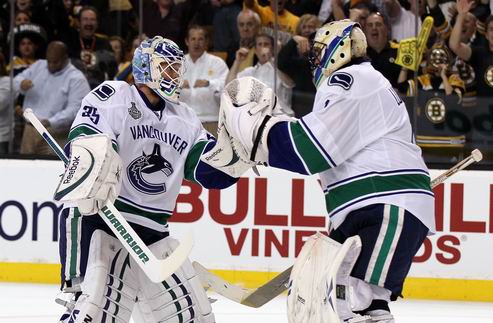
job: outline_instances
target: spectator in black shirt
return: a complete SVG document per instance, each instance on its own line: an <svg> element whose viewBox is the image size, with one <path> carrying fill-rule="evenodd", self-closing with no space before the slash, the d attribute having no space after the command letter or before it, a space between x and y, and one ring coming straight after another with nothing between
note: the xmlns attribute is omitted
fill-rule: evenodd
<svg viewBox="0 0 493 323"><path fill-rule="evenodd" d="M316 15L306 14L301 16L296 29L296 35L284 45L278 55L278 68L292 79L295 84L292 93L292 107L296 118L300 118L310 112L313 105L316 89L314 85L309 63L308 58L309 48L309 36L318 29L320 23Z"/></svg>
<svg viewBox="0 0 493 323"><path fill-rule="evenodd" d="M449 42L450 47L455 54L460 58L470 63L473 67L475 71L477 84L477 92L478 96L492 96L493 90L493 16L489 16L486 20L485 25L485 36L487 43L482 46L471 46L461 41L461 34L465 18L471 7L471 3L467 0L457 0L457 8L458 14Z"/></svg>
<svg viewBox="0 0 493 323"><path fill-rule="evenodd" d="M394 64L395 59L397 56L397 50L398 44L391 41L389 41L389 26L383 16L378 12L370 14L367 18L364 30L368 42L367 55L370 57L373 67L384 75L390 82L395 89L397 86L399 74L401 70L401 66Z"/></svg>
<svg viewBox="0 0 493 323"><path fill-rule="evenodd" d="M98 12L96 8L89 6L84 6L79 13L79 31L72 30L72 35L68 41L69 55L74 65L84 73L90 84L91 88L93 88L102 82L108 79L113 79L117 70L116 62L107 36L96 33L98 26Z"/></svg>

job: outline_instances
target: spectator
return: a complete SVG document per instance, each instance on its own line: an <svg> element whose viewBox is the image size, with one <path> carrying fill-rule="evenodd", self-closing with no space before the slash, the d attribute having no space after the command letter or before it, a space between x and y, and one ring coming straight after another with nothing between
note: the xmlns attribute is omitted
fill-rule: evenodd
<svg viewBox="0 0 493 323"><path fill-rule="evenodd" d="M177 4L175 4L174 0L143 0L143 31L147 36L151 38L157 35L164 37L174 41L182 48L184 47L184 39L186 35L187 26L195 11L194 8L199 7L200 0L185 0Z"/></svg>
<svg viewBox="0 0 493 323"><path fill-rule="evenodd" d="M275 0L269 0L270 6L261 6L258 2L258 0L245 0L244 5L249 8L258 13L261 19L262 26L268 27L274 29L275 17L276 16L275 9ZM278 18L279 30L287 32L294 34L298 23L299 17L293 14L285 9L286 0L277 0L277 12Z"/></svg>
<svg viewBox="0 0 493 323"><path fill-rule="evenodd" d="M486 28L485 37L487 41L486 45L472 47L468 44L461 41L461 35L463 28L466 15L471 8L471 3L467 0L458 0L457 5L458 15L449 41L450 47L455 54L460 58L470 63L474 69L476 76L477 96L491 96L493 85L493 16L489 16L486 20Z"/></svg>
<svg viewBox="0 0 493 323"><path fill-rule="evenodd" d="M45 55L46 49L45 50L46 36L42 27L34 24L25 24L15 27L13 31L15 47L15 55L12 60L13 74L16 76L27 68L40 58ZM21 94L17 96L15 103L15 111L17 111L14 116L14 132L12 149L11 153L18 153L20 148L22 135L25 125L25 120L21 112L21 108L25 97ZM10 63L6 70L10 72Z"/></svg>
<svg viewBox="0 0 493 323"><path fill-rule="evenodd" d="M429 91L444 92L445 95L450 95L455 94L460 98L456 101L461 102L464 91L464 82L457 73L451 73L452 55L447 47L441 43L435 43L430 50L426 58L426 62L425 73L417 77L418 82L416 85L412 79L405 82L407 70L403 68L399 78L398 87L401 93L405 93L409 96L414 96L418 89Z"/></svg>
<svg viewBox="0 0 493 323"><path fill-rule="evenodd" d="M125 41L119 36L112 36L109 38L109 42L113 52L117 66L118 72L122 68L124 64L128 63L125 59L126 54L125 51Z"/></svg>
<svg viewBox="0 0 493 323"><path fill-rule="evenodd" d="M44 55L45 49L46 35L42 27L34 24L25 24L15 27L13 31L15 48L14 53L15 55L12 60L14 72L14 77ZM10 63L7 67L7 71L10 71Z"/></svg>
<svg viewBox="0 0 493 323"><path fill-rule="evenodd" d="M49 43L46 54L46 60L39 60L13 79L15 91L25 95L23 109L30 107L36 113L41 122L62 146L66 141L69 128L80 106L82 99L90 90L89 85L83 74L69 62L67 48L64 43L57 41ZM42 144L43 140L31 125L26 125L23 133L20 153L25 154L40 154L47 155L52 154L50 147Z"/></svg>
<svg viewBox="0 0 493 323"><path fill-rule="evenodd" d="M237 18L242 8L242 0L219 0L220 7L215 14L213 20L213 28L214 32L213 37L213 45L214 51L221 51L228 52L239 42L240 38L238 29Z"/></svg>
<svg viewBox="0 0 493 323"><path fill-rule="evenodd" d="M327 22L331 20L328 18L332 16L332 0L323 0L321 4L321 5L320 9L318 13L318 17L319 21L323 22Z"/></svg>
<svg viewBox="0 0 493 323"><path fill-rule="evenodd" d="M278 65L279 69L292 79L294 83L294 87L292 91L292 109L296 117L300 118L311 111L313 105L316 88L313 83L308 55L310 48L309 36L319 28L320 22L316 16L309 14L301 15L296 31L296 35L281 48L278 57Z"/></svg>
<svg viewBox="0 0 493 323"><path fill-rule="evenodd" d="M47 41L58 40L66 41L70 37L69 33L70 29L69 28L70 22L63 0L48 0L41 1L37 0L33 1L32 12L32 22L37 24L43 27L47 33Z"/></svg>
<svg viewBox="0 0 493 323"><path fill-rule="evenodd" d="M281 71L274 67L273 56L274 40L270 35L260 33L255 39L255 54L259 62L255 66L249 67L238 73L238 69L241 63L246 57L246 53L242 52L242 49L238 50L235 61L228 74L226 81L228 83L238 77L244 77L249 76L257 78L275 91L279 100L284 113L291 116L294 115L291 105L292 90L294 83L290 78Z"/></svg>
<svg viewBox="0 0 493 323"><path fill-rule="evenodd" d="M363 27L368 16L370 12L375 12L379 10L374 4L368 1L352 1L344 2L344 0L332 0L332 11L333 17L328 17L329 21L336 20L350 19L351 20L359 23Z"/></svg>
<svg viewBox="0 0 493 323"><path fill-rule="evenodd" d="M477 103L477 88L476 75L472 66L468 62L457 56L453 67L464 81L465 85L465 92L462 104L464 106L475 106ZM485 43L485 38L477 32L477 19L471 12L467 12L464 17L462 30L460 36L460 42L472 46L480 46ZM456 15L452 21L454 26L457 17ZM451 48L452 44L449 37L449 45Z"/></svg>
<svg viewBox="0 0 493 323"><path fill-rule="evenodd" d="M226 77L228 73L228 68L225 62L220 58L206 52L208 44L208 36L205 28L195 25L189 28L188 35L185 41L188 48L188 53L185 57L186 70L183 76L184 81L180 99L194 109L202 124L205 129L215 136L217 135L217 126L219 111L219 98L223 88Z"/></svg>
<svg viewBox="0 0 493 323"><path fill-rule="evenodd" d="M296 16L300 17L304 14L308 14L317 15L319 12L321 7L322 1L323 0L290 0L285 2L285 9L286 9L290 12Z"/></svg>
<svg viewBox="0 0 493 323"><path fill-rule="evenodd" d="M132 70L132 65L131 63L133 58L134 52L139 46L141 42L147 39L147 35L136 36L132 41L132 46L129 51L125 55L125 63L119 67L117 74L115 76L115 80L126 81L128 84L133 85L134 81Z"/></svg>
<svg viewBox="0 0 493 323"><path fill-rule="evenodd" d="M31 10L31 6L32 4L31 0L15 0L15 10L27 11Z"/></svg>
<svg viewBox="0 0 493 323"><path fill-rule="evenodd" d="M415 0L409 1L410 5L410 10L405 10L400 4L398 0L384 0L385 7L390 19L392 33L391 38L397 41L407 38L414 37L416 36L415 28L416 22L418 26L418 33L421 28L421 23L420 16L424 13L425 5L425 0Z"/></svg>
<svg viewBox="0 0 493 323"><path fill-rule="evenodd" d="M15 15L14 18L14 25L17 26L24 24L28 24L31 23L31 19L30 12L25 10L18 10Z"/></svg>
<svg viewBox="0 0 493 323"><path fill-rule="evenodd" d="M365 28L363 28L367 41L368 46L367 50L367 54L371 60L372 66L387 78L394 88L396 88L398 83L399 74L401 70L400 66L394 63L397 56L397 52L398 44L388 40L390 31L386 19L378 12L370 14L366 20Z"/></svg>
<svg viewBox="0 0 493 323"><path fill-rule="evenodd" d="M79 15L79 23L80 27L78 31L73 30L71 39L68 45L69 51L69 57L72 58L72 63L85 74L92 88L104 81L104 80L111 79L115 76L117 67L107 36L98 34L96 32L98 28L98 12L94 7L86 6L81 8Z"/></svg>
<svg viewBox="0 0 493 323"><path fill-rule="evenodd" d="M10 86L10 80L6 70L5 63L5 59L2 53L0 53L0 155L9 153L9 144L11 137L12 126L13 122L12 119L12 114L13 110L10 106L10 99L11 95Z"/></svg>
<svg viewBox="0 0 493 323"><path fill-rule="evenodd" d="M244 9L238 14L237 19L237 25L239 33L239 42L233 47L228 51L227 62L228 66L232 66L236 56L236 52L241 48L243 48L243 52L247 52L247 55L240 66L238 71L241 71L245 68L254 65L255 48L255 37L259 32L261 23L260 16L255 12L249 9Z"/></svg>
<svg viewBox="0 0 493 323"><path fill-rule="evenodd" d="M78 29L78 18L77 20L78 13L79 8L80 10L80 6L76 6L76 3L72 0L63 0L64 6L68 19L69 23L69 27L72 28Z"/></svg>
<svg viewBox="0 0 493 323"><path fill-rule="evenodd" d="M118 35L124 38L127 37L130 30L130 23L133 13L132 11L133 7L129 0L109 0L108 3L107 11L104 17L107 18L102 21L103 26L103 30L109 35Z"/></svg>

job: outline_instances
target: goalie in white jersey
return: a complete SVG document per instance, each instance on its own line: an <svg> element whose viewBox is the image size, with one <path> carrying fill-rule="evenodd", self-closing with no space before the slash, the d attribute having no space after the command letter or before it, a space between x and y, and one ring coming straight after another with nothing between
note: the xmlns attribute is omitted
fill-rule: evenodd
<svg viewBox="0 0 493 323"><path fill-rule="evenodd" d="M374 69L366 57L366 39L358 24L347 20L328 23L317 31L313 42L311 60L315 85L317 89L313 111L300 119L286 119L276 115L276 100L258 98L253 94L261 85L255 79L238 79L227 85L222 98L221 111L234 146L241 158L254 164L262 164L304 174L319 174L332 227L328 237L317 235L308 240L296 261L291 274L288 301L288 315L290 323L393 322L388 303L401 295L404 280L408 273L414 256L428 233L434 231L434 196L430 186L430 178L419 147L415 144L413 134L405 106L388 81ZM220 165L220 158L208 162Z"/></svg>
<svg viewBox="0 0 493 323"><path fill-rule="evenodd" d="M216 140L202 126L192 109L178 101L183 71L184 54L173 41L157 36L142 42L135 52L132 64L135 86L119 81L108 81L103 83L84 98L69 135L70 144L67 150L84 149L106 157L96 162L104 165L98 177L98 198L78 201L76 207L65 208L61 221L60 253L62 268L62 281L66 291L74 293L74 298L64 304L68 309L60 322L128 322L136 303L139 310L134 313L134 321L139 323L166 322L191 322L210 323L215 322L209 301L189 261L185 262L180 270L160 284L152 283L142 272L99 216L85 216L97 213L107 199L113 200L116 207L157 257L164 257L176 247L176 241L169 237L167 220L172 214L184 178L208 188L222 189L235 183L240 175L251 166L238 160L219 170L201 161L201 156L215 146ZM90 162L86 160L72 160L79 157L72 155L71 164L76 172L76 165ZM68 169L64 178L70 182L72 169ZM56 197L66 193L59 190ZM99 281L93 277L103 277Z"/></svg>

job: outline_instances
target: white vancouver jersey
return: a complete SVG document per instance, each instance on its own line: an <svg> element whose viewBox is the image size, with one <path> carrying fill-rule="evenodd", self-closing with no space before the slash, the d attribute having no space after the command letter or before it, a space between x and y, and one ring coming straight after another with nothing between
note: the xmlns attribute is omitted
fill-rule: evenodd
<svg viewBox="0 0 493 323"><path fill-rule="evenodd" d="M434 210L434 197L430 187L429 173L421 155L421 150L414 142L414 138L405 105L392 88L390 83L368 63L349 65L333 73L319 88L316 95L313 111L295 123L290 124L290 136L295 148L297 155L301 157L306 173L319 173L326 200L327 209L332 222L336 227L341 224L350 211L372 204L383 203L395 205L404 208L413 214L432 231L435 231Z"/></svg>
<svg viewBox="0 0 493 323"><path fill-rule="evenodd" d="M69 135L70 140L79 136L100 133L110 134L115 147L123 161L122 189L115 205L127 220L162 232L167 229L167 220L172 214L182 181L185 178L198 182L195 173L199 158L207 143L213 140L203 128L199 120L191 109L182 103L178 105L167 103L162 111L155 112L148 107L145 96L141 96L136 87L121 81L109 81L103 83L84 98Z"/></svg>

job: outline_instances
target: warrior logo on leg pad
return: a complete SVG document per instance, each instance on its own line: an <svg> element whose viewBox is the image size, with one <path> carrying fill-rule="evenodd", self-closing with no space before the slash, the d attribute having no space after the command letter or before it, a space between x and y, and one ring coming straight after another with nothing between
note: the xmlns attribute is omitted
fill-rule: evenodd
<svg viewBox="0 0 493 323"><path fill-rule="evenodd" d="M145 179L155 179L157 174L155 173L163 172L168 178L173 172L173 168L170 162L161 156L160 148L159 144L155 144L152 152L149 156L144 153L133 161L130 164L127 168L127 175L132 186L140 192L153 195L166 192L166 186L164 182L152 183Z"/></svg>

